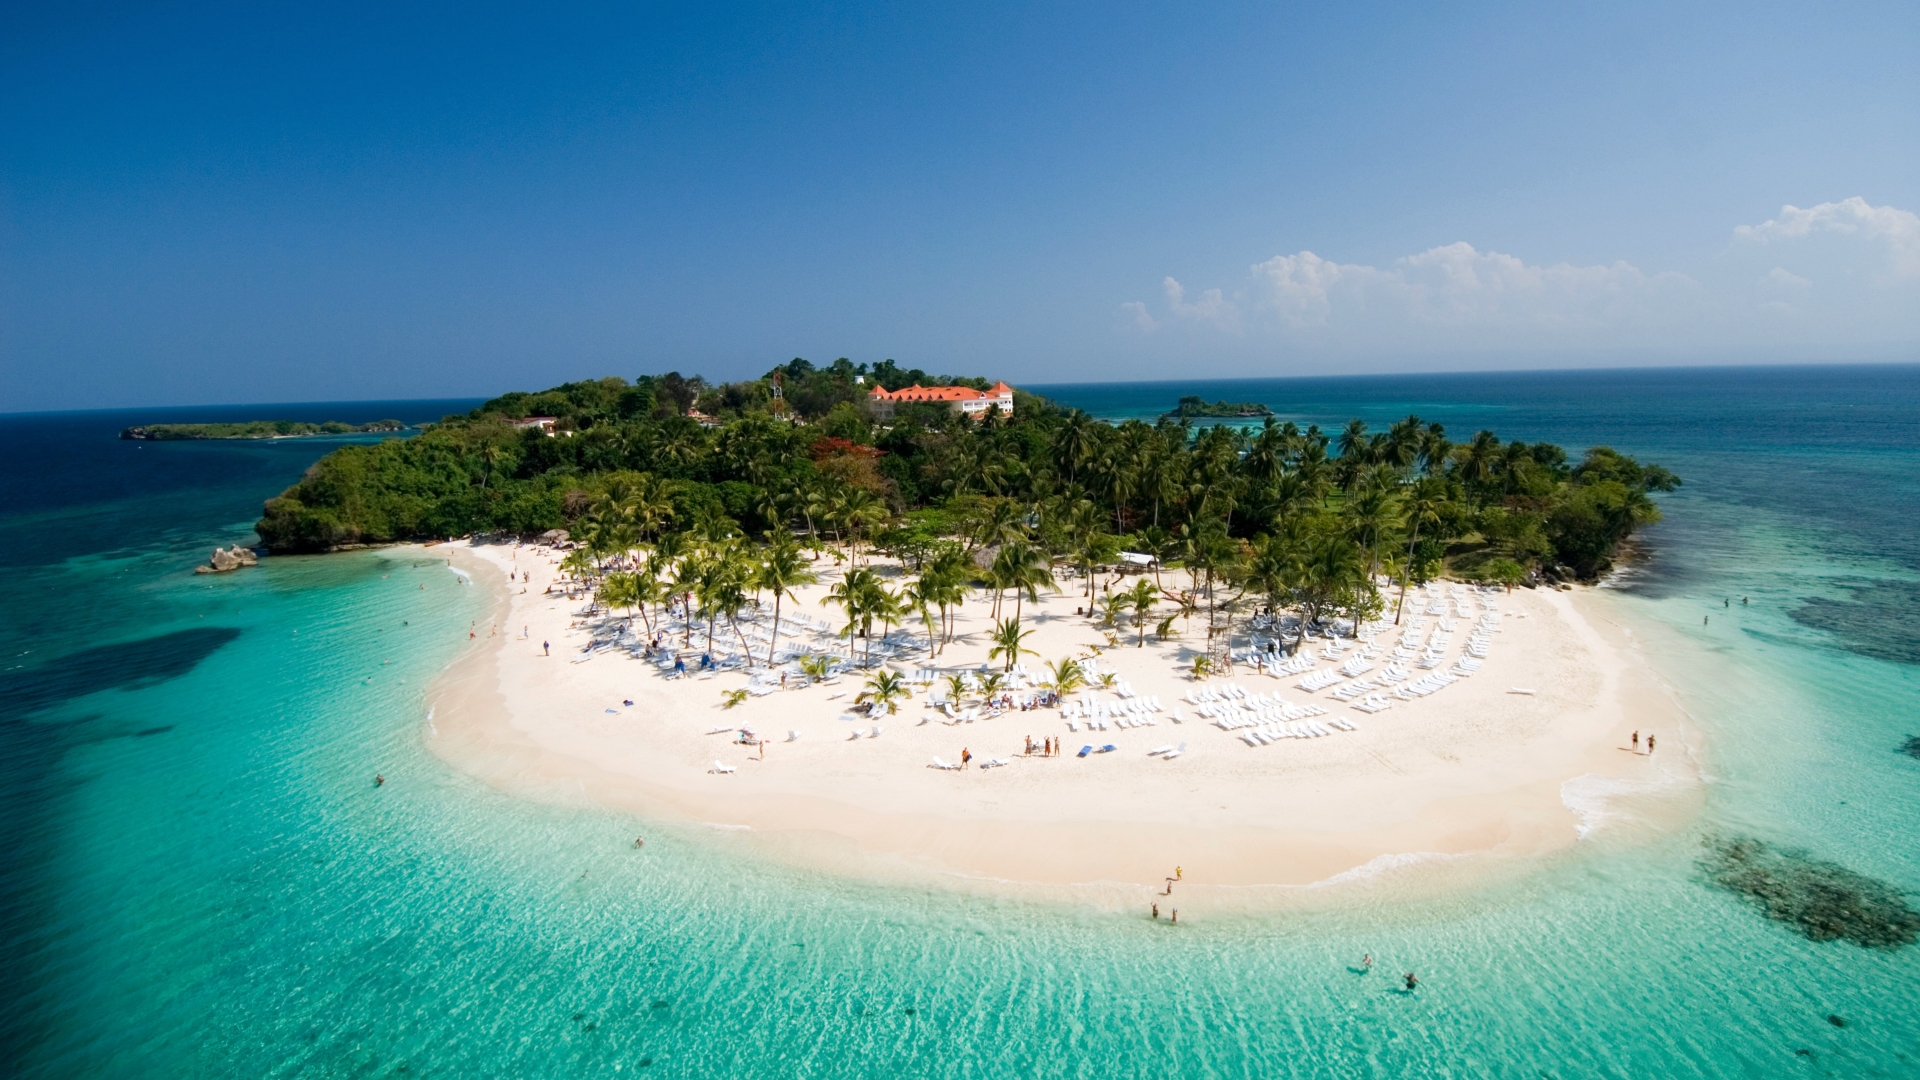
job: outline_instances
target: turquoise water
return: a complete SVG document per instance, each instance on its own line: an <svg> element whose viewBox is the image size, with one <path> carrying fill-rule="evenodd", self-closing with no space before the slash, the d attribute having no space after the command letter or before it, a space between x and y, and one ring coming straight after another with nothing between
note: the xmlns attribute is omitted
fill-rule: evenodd
<svg viewBox="0 0 1920 1080"><path fill-rule="evenodd" d="M1320 911L1164 923L1038 904L851 883L758 861L715 834L578 805L513 800L452 770L423 749L425 682L462 648L484 601L438 563L371 553L280 559L216 580L183 572L215 543L243 540L257 505L326 448L316 444L140 446L111 441L115 428L157 415L0 418L0 441L16 463L0 524L6 670L0 683L1 869L0 1059L21 1076L1654 1076L1920 1076L1920 946L1888 951L1809 941L1706 883L1697 862L1706 836L1753 835L1909 889L1920 888L1920 762L1898 753L1920 701L1911 601L1920 587L1920 548L1906 522L1920 502L1920 368L1475 376L1051 389L1105 416L1153 414L1184 393L1265 400L1302 421L1442 419L1459 438L1478 427L1577 447L1604 440L1683 474L1645 562L1607 600L1647 640L1702 731L1711 786L1700 821L1648 843L1629 827L1609 830L1519 880L1443 900L1419 899L1388 882ZM1418 970L1421 990L1396 994L1386 973ZM402 416L427 419L458 404L432 402Z"/></svg>

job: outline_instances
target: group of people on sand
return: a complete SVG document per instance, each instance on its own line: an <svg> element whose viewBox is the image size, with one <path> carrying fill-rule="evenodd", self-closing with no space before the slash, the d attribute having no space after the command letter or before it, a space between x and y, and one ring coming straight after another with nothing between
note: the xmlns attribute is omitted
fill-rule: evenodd
<svg viewBox="0 0 1920 1080"><path fill-rule="evenodd" d="M1650 756L1654 753L1656 738L1654 734L1649 733L1646 738L1646 753ZM1641 739L1640 732L1636 730L1632 733L1631 744L1633 752L1638 753Z"/></svg>
<svg viewBox="0 0 1920 1080"><path fill-rule="evenodd" d="M1060 739L1054 737L1049 737L1042 740L1038 745L1038 755L1047 757L1058 756L1061 749ZM1036 756L1036 743L1029 734L1025 739L1025 756Z"/></svg>

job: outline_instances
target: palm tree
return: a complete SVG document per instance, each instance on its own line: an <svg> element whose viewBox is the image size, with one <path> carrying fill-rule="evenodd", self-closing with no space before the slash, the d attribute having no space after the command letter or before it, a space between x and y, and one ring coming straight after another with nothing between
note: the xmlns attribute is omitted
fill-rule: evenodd
<svg viewBox="0 0 1920 1080"><path fill-rule="evenodd" d="M1074 658L1063 658L1048 665L1052 683L1057 694L1063 697L1086 685L1086 671Z"/></svg>
<svg viewBox="0 0 1920 1080"><path fill-rule="evenodd" d="M1016 621L1020 619L1022 598L1029 597L1038 601L1037 589L1041 586L1054 587L1054 580L1049 561L1044 552L1023 540L1015 540L1003 544L989 571L998 587L1014 589L1016 597Z"/></svg>
<svg viewBox="0 0 1920 1080"><path fill-rule="evenodd" d="M854 636L870 594L869 584L876 577L870 569L851 568L842 577L841 581L831 588L823 602L841 607L848 621L847 626L843 633L847 636L849 644L848 663L853 661Z"/></svg>
<svg viewBox="0 0 1920 1080"><path fill-rule="evenodd" d="M998 624L991 638L993 645L989 652L989 660L1005 657L1005 670L1009 672L1022 654L1037 655L1033 650L1024 648L1023 643L1025 638L1031 635L1032 631L1024 630L1016 619L1007 619Z"/></svg>
<svg viewBox="0 0 1920 1080"><path fill-rule="evenodd" d="M802 672L807 676L810 682L816 682L826 677L830 672L835 661L833 657L820 653L811 653L800 658L798 662Z"/></svg>
<svg viewBox="0 0 1920 1080"><path fill-rule="evenodd" d="M1384 538L1401 525L1397 493L1391 488L1381 484L1369 483L1360 487L1348 500L1342 511L1354 540L1369 553L1368 575L1378 572L1379 548Z"/></svg>
<svg viewBox="0 0 1920 1080"><path fill-rule="evenodd" d="M1142 576L1136 583L1133 589L1123 595L1133 609L1133 615L1138 633L1137 647L1143 647L1147 615L1159 599L1157 590L1149 580Z"/></svg>
<svg viewBox="0 0 1920 1080"><path fill-rule="evenodd" d="M868 603L862 632L867 636L867 660L870 665L872 661L871 653L873 640L870 633L871 619L878 618L882 622L884 639L894 625L907 611L900 594L888 589L876 579Z"/></svg>
<svg viewBox="0 0 1920 1080"><path fill-rule="evenodd" d="M900 596L904 610L921 616L929 637L929 660L935 656L939 636L934 626L933 606L938 603L939 589L938 582L929 583L924 574L920 578L902 588Z"/></svg>
<svg viewBox="0 0 1920 1080"><path fill-rule="evenodd" d="M958 708L964 699L968 689L968 681L965 673L955 672L945 677L945 684L954 708Z"/></svg>
<svg viewBox="0 0 1920 1080"><path fill-rule="evenodd" d="M775 663L782 598L793 597L795 588L817 582L818 578L791 535L783 531L775 536L760 560L753 579L753 588L771 591L774 601L774 614L769 647L769 667Z"/></svg>
<svg viewBox="0 0 1920 1080"><path fill-rule="evenodd" d="M1422 525L1439 521L1446 494L1444 482L1436 477L1428 476L1416 481L1408 488L1405 501L1406 523L1410 527L1407 553L1402 568L1399 593L1395 609L1395 625L1400 623L1415 551Z"/></svg>
<svg viewBox="0 0 1920 1080"><path fill-rule="evenodd" d="M506 451L497 443L489 442L482 445L480 455L483 465L483 481L481 485L483 489L487 487L492 473L499 464L506 456Z"/></svg>
<svg viewBox="0 0 1920 1080"><path fill-rule="evenodd" d="M897 673L883 669L870 676L863 691L855 699L856 703L872 702L875 706L884 707L890 716L897 711L897 699L911 696L904 679Z"/></svg>

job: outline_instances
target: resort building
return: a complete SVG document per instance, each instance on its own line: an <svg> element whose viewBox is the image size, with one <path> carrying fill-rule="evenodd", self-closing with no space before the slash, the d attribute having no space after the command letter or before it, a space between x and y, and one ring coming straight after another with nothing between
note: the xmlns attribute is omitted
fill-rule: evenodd
<svg viewBox="0 0 1920 1080"><path fill-rule="evenodd" d="M558 418L549 416L531 416L511 421L513 428L522 429L538 428L550 437L554 435L555 425Z"/></svg>
<svg viewBox="0 0 1920 1080"><path fill-rule="evenodd" d="M876 385L869 391L869 401L879 415L889 415L896 404L903 403L930 403L945 404L952 410L971 416L983 415L990 407L998 407L1002 415L1011 416L1014 407L1013 388L1001 380L988 390L983 391L963 386L922 387L918 384L892 392Z"/></svg>

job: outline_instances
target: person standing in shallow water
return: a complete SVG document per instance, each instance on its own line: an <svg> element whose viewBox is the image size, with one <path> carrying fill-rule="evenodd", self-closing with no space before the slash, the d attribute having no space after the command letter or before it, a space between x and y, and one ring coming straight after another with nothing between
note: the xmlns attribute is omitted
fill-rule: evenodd
<svg viewBox="0 0 1920 1080"><path fill-rule="evenodd" d="M1408 972L1403 975L1406 990L1411 991L1416 989L1419 981L1414 973Z"/></svg>

